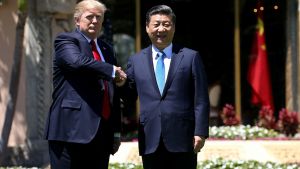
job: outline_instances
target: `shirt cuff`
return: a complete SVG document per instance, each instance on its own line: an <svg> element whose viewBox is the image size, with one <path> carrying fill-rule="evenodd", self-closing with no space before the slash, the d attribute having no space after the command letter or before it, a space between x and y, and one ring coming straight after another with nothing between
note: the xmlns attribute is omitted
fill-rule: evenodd
<svg viewBox="0 0 300 169"><path fill-rule="evenodd" d="M115 71L115 66L113 66L112 78L115 78L115 74L116 70Z"/></svg>

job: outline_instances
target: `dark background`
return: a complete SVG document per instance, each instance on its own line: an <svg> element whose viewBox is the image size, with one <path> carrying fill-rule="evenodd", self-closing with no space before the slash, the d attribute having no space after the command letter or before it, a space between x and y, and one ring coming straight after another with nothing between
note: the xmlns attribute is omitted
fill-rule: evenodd
<svg viewBox="0 0 300 169"><path fill-rule="evenodd" d="M210 1L188 0L141 0L141 17L142 49L151 43L145 31L145 16L148 9L155 5L162 4L169 5L174 11L177 17L176 30L174 38L174 42L199 51L204 63L207 74L209 86L216 84L220 84L222 90L218 109L221 110L226 103L234 105L234 91L235 93L234 84L234 0L214 0ZM264 19L267 53L269 62L273 95L275 108L274 114L277 118L278 111L285 106L285 67L286 43L285 22L286 18L285 11L286 6L285 1L273 0L264 0ZM257 0L240 0L240 32L241 70L242 118L244 124L253 124L257 117L259 108L251 105L250 100L251 89L246 79L249 57L256 24L257 18L253 10L256 6ZM114 1L108 0L103 2L109 7L108 17L111 23L112 34L117 33L125 33L135 38L135 0L130 0ZM277 4L279 8L276 11L273 6ZM130 111L135 111L135 107L127 110Z"/></svg>

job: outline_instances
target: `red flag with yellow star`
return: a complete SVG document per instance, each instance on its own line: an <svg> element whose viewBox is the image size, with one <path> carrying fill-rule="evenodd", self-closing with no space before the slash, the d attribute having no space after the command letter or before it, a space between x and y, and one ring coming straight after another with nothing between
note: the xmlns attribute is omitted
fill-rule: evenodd
<svg viewBox="0 0 300 169"><path fill-rule="evenodd" d="M274 110L273 102L272 89L270 78L269 66L268 62L266 46L265 41L264 25L263 21L262 12L261 8L258 8L257 15L258 13L258 20L257 24L251 53L250 57L250 61L248 71L248 76L247 78L249 82L252 89L251 103L254 105L265 106L269 106Z"/></svg>

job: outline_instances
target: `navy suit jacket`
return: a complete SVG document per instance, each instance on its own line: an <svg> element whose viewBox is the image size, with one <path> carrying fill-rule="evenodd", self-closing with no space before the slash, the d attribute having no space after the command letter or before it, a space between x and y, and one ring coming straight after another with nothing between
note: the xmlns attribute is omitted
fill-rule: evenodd
<svg viewBox="0 0 300 169"><path fill-rule="evenodd" d="M49 140L54 140L78 143L88 143L94 138L101 122L102 101L104 90L103 79L107 80L108 82L111 110L111 115L108 121L109 125L111 126L109 130L110 135L108 140L113 140L113 132L120 132L120 102L118 92L112 80L113 65L117 64L114 52L112 47L99 39L97 39L100 48L105 59L106 63L95 60L93 56L91 46L85 37L77 30L67 33L63 33L57 36L54 42L55 52L55 56L53 62L53 84L54 90L52 96L53 100L46 123L45 134L45 138Z"/></svg>
<svg viewBox="0 0 300 169"><path fill-rule="evenodd" d="M208 137L209 115L209 104L207 82L205 73L201 58L198 52L190 49L174 45L173 46L170 67L164 90L161 96L157 85L153 66L151 45L140 52L129 58L127 70L127 90L127 99L135 99L138 95L140 106L139 131L139 150L141 155L152 153L156 150L162 137L165 147L171 152L193 152L193 141L194 135Z"/></svg>

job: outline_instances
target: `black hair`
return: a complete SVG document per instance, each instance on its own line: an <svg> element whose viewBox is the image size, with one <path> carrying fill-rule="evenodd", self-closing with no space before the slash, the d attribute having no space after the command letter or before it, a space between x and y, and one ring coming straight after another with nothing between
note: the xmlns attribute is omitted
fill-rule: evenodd
<svg viewBox="0 0 300 169"><path fill-rule="evenodd" d="M172 21L175 26L176 20L176 16L172 9L169 6L165 5L158 5L156 6L155 6L149 9L146 14L146 25L148 25L150 21L150 17L153 15L160 14L168 15L172 17Z"/></svg>

